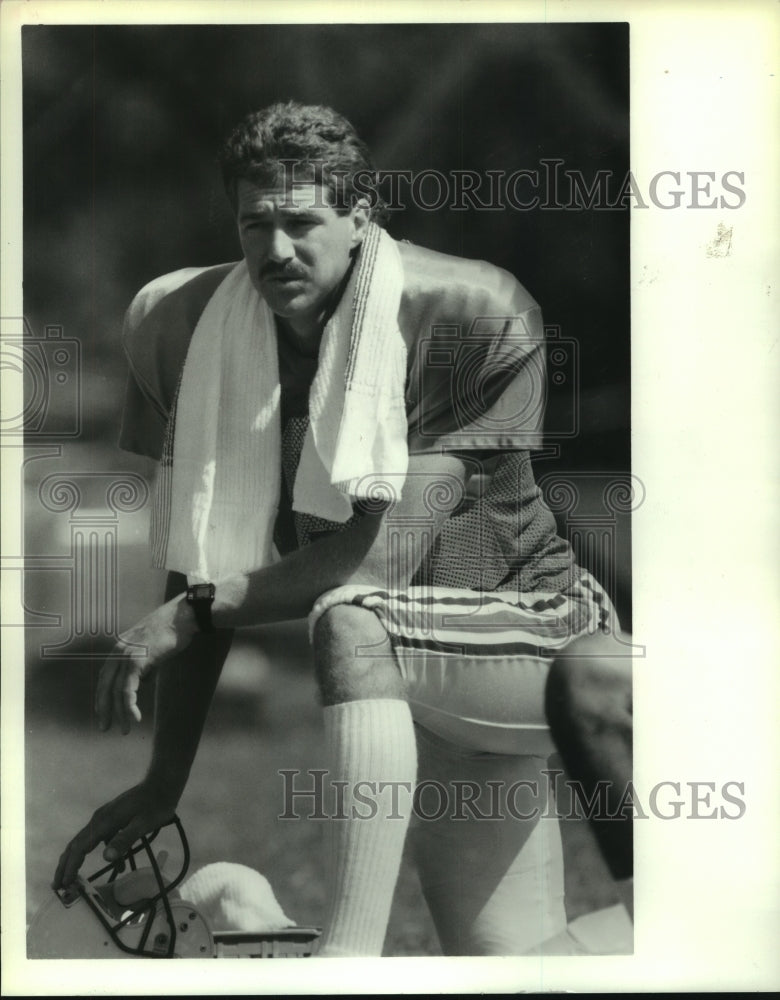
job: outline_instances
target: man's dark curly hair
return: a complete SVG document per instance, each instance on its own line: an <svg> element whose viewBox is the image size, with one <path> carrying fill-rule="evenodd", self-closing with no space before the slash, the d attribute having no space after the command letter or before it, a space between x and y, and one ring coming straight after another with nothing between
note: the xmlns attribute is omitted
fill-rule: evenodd
<svg viewBox="0 0 780 1000"><path fill-rule="evenodd" d="M337 211L347 212L359 197L365 197L372 206L371 219L381 224L383 220L383 206L378 195L377 175L368 148L347 120L330 108L289 101L275 104L246 116L229 135L222 148L219 159L226 191L235 212L237 204L237 183L242 178L262 187L295 181L317 182L329 191L331 203Z"/></svg>

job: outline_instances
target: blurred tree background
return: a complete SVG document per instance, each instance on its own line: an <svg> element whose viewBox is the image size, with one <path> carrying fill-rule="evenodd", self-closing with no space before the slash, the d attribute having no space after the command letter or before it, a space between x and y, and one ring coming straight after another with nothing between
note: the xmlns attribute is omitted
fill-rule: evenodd
<svg viewBox="0 0 780 1000"><path fill-rule="evenodd" d="M540 160L557 158L591 184L599 171L609 171L613 197L629 169L628 25L588 24L459 24L173 26L28 26L23 29L24 200L24 285L26 318L38 337L50 323L81 343L81 433L55 456L29 446L26 482L26 551L45 560L26 577L26 601L34 619L27 630L27 862L30 912L41 902L63 844L101 803L139 778L146 766L151 729L148 691L143 725L128 738L97 734L91 710L91 690L109 634L85 633L79 639L83 660L41 650L68 636L76 597L68 560L73 555L72 521L41 506L38 488L47 475L75 470L134 472L151 479L153 463L117 452L116 446L126 369L119 339L124 311L139 287L166 271L239 259L239 244L214 157L224 135L245 113L284 98L332 106L349 118L369 145L379 170L497 171L540 170ZM629 209L425 210L410 204L387 225L391 234L448 253L487 260L512 272L540 303L546 320L579 346L580 374L550 388L550 424L580 418L578 435L561 440L558 458L540 460L546 470L630 470ZM237 647L181 808L185 822L194 815L193 866L220 859L243 862L268 874L287 912L304 924L322 920L323 888L317 823L278 824L279 767L315 767L319 761L320 723L304 630L280 625ZM148 568L145 509L122 517L117 528L119 627L127 627L162 597L162 578ZM570 917L610 900L608 880L583 824L563 823ZM435 954L438 948L411 869L405 863L388 934L388 954ZM56 442L57 409L73 401L53 390L48 439ZM626 528L619 558L626 569L630 554Z"/></svg>
<svg viewBox="0 0 780 1000"><path fill-rule="evenodd" d="M24 195L26 315L35 329L54 322L82 341L87 385L84 433L93 438L115 438L124 369L118 337L124 310L138 287L167 270L236 259L241 253L214 159L224 133L245 113L282 98L331 105L347 116L370 145L380 170L499 171L538 170L541 158L563 160L562 170L579 171L589 184L600 170L610 171L614 196L628 170L628 26L619 24L405 24L393 25L169 26L32 26L24 28ZM629 299L628 210L425 210L411 206L391 218L390 233L441 251L492 262L511 271L542 305L546 321L580 344L581 435L564 445L562 460L568 467L628 468ZM551 386L551 408L568 406L569 391ZM519 186L520 197L530 198L529 184Z"/></svg>

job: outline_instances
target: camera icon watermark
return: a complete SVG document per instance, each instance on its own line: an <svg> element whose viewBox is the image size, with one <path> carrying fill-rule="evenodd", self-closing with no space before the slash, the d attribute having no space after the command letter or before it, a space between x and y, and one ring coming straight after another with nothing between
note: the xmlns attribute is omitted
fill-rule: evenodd
<svg viewBox="0 0 780 1000"><path fill-rule="evenodd" d="M554 409L548 408L545 414L544 436L546 441L571 439L579 436L581 430L580 411L580 354L578 341L572 338L562 336L560 327L556 325L546 325L545 331L548 389L558 397L558 404Z"/></svg>
<svg viewBox="0 0 780 1000"><path fill-rule="evenodd" d="M579 431L579 406L580 392L579 345L575 339L562 337L559 326L543 326L538 309L508 317L477 317L466 330L457 324L432 326L430 335L419 343L417 394L419 415L417 431L421 439L446 439L449 443L500 449L538 448L544 440L576 437ZM565 394L565 405L556 406L554 420L545 424L545 414L551 390L559 400Z"/></svg>
<svg viewBox="0 0 780 1000"><path fill-rule="evenodd" d="M0 318L1 357L4 376L11 376L4 386L6 391L0 430L3 437L12 438L71 439L79 437L82 426L81 397L82 386L81 369L81 344L77 339L65 337L61 325L46 325L43 336L37 336L25 317ZM20 379L21 393L14 393L13 377Z"/></svg>

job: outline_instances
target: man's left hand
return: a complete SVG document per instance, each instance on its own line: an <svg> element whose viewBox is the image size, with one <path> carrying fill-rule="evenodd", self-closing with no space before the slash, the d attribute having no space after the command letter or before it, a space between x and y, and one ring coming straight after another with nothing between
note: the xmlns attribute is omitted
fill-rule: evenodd
<svg viewBox="0 0 780 1000"><path fill-rule="evenodd" d="M129 733L132 719L140 723L141 715L137 702L137 692L141 682L153 668L187 647L198 629L191 609L183 599L177 598L158 608L120 636L109 657L101 668L95 699L95 708L101 730L108 730L114 721L119 723L124 734Z"/></svg>

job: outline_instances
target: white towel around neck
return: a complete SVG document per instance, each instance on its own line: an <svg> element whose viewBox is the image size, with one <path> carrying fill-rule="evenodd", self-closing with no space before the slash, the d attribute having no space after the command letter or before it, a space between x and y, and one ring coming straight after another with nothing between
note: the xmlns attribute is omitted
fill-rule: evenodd
<svg viewBox="0 0 780 1000"><path fill-rule="evenodd" d="M153 512L151 538L155 564L187 575L191 579L215 581L270 564L276 558L273 535L281 488L280 392L275 320L272 311L253 287L244 261L228 274L207 304L192 335L168 432L173 461L161 463ZM403 285L402 261L394 240L371 223L344 293L322 335L317 372L310 390L310 420L294 485L293 509L342 524L352 515L352 499L400 495L408 463L404 393L406 349L397 321Z"/></svg>

